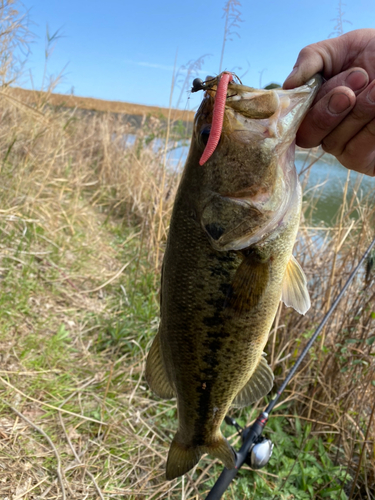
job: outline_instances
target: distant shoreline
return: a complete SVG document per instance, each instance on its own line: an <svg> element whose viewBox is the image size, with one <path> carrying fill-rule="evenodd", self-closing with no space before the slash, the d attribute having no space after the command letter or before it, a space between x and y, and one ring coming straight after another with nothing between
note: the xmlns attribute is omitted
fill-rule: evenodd
<svg viewBox="0 0 375 500"><path fill-rule="evenodd" d="M22 101L26 100L34 103L38 101L43 100L54 106L59 106L71 108L76 108L92 111L106 112L137 116L144 116L151 115L163 119L168 119L169 108L167 108L129 103L121 101L111 101L79 96L29 90L18 87L8 87L7 90L11 96ZM176 109L172 109L171 116L172 120L181 120L185 122L193 122L195 112Z"/></svg>

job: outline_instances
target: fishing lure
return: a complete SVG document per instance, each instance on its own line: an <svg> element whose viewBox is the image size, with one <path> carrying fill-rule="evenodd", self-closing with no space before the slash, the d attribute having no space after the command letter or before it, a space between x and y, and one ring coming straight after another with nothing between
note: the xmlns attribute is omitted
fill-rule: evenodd
<svg viewBox="0 0 375 500"><path fill-rule="evenodd" d="M211 156L215 150L219 142L222 130L227 90L229 82L233 81L233 77L231 73L224 72L222 75L218 84L215 100L213 112L211 129L207 144L201 157L199 163L202 166Z"/></svg>

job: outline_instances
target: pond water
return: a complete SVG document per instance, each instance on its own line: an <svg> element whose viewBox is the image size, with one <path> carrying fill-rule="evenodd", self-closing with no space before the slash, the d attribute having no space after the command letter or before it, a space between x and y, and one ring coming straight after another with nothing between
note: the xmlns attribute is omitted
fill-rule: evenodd
<svg viewBox="0 0 375 500"><path fill-rule="evenodd" d="M319 225L323 222L328 226L332 224L342 204L345 184L348 176L348 170L344 167L332 156L326 153L311 166L305 174L301 172L318 157L322 155L323 151L319 151L313 155L307 151L303 150L297 150L295 164L300 177L304 192L304 199L311 202L312 198L314 199L314 209L312 213L312 221L313 225ZM350 174L347 195L347 201L350 202L354 194L363 204L368 200L374 204L375 198L375 179L350 170ZM355 217L355 212L350 216ZM303 178L306 174L307 178Z"/></svg>

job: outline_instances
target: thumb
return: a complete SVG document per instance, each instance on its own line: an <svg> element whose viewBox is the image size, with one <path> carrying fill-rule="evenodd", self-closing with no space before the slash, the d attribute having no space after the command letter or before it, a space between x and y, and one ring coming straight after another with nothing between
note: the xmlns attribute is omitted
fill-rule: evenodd
<svg viewBox="0 0 375 500"><path fill-rule="evenodd" d="M308 81L314 74L321 72L327 67L327 53L323 57L322 51L318 44L314 44L306 47L300 52L295 65L292 71L283 84L283 89L291 89L302 85Z"/></svg>

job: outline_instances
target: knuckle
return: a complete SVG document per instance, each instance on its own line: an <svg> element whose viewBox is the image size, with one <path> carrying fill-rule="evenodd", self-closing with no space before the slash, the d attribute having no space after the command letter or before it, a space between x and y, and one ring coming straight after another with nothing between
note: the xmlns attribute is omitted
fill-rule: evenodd
<svg viewBox="0 0 375 500"><path fill-rule="evenodd" d="M350 142L349 142L343 152L339 155L337 155L338 159L346 166L351 169L357 170L354 165L360 161L357 148L353 148L353 147Z"/></svg>
<svg viewBox="0 0 375 500"><path fill-rule="evenodd" d="M373 177L375 176L375 119L366 124L358 135L347 143L341 154L336 156L340 162L346 167Z"/></svg>
<svg viewBox="0 0 375 500"><path fill-rule="evenodd" d="M315 56L316 53L319 52L319 47L317 43L312 44L308 45L301 50L298 55L296 64L300 64L306 61L308 61Z"/></svg>
<svg viewBox="0 0 375 500"><path fill-rule="evenodd" d="M308 57L309 57L310 54L314 52L314 43L303 48L299 53L298 59L299 58L304 59Z"/></svg>
<svg viewBox="0 0 375 500"><path fill-rule="evenodd" d="M373 119L365 126L365 130L369 136L373 139L375 138L375 119ZM375 145L374 143L374 147L375 149Z"/></svg>
<svg viewBox="0 0 375 500"><path fill-rule="evenodd" d="M323 132L327 133L327 129L330 130L331 128L330 126L325 119L321 114L317 114L312 116L312 125L314 129L318 132Z"/></svg>
<svg viewBox="0 0 375 500"><path fill-rule="evenodd" d="M368 119L368 109L364 108L366 107L359 106L355 106L351 112L351 116L354 120L359 121L363 121Z"/></svg>
<svg viewBox="0 0 375 500"><path fill-rule="evenodd" d="M322 143L322 147L324 151L331 154L335 156L337 156L341 154L345 148L345 144L341 144L336 138L328 135L328 136L323 139Z"/></svg>
<svg viewBox="0 0 375 500"><path fill-rule="evenodd" d="M350 154L345 150L343 155L337 157L338 160L347 168L369 176L371 177L375 177L375 162L373 159L369 161L364 160L358 157L358 152L354 156Z"/></svg>

